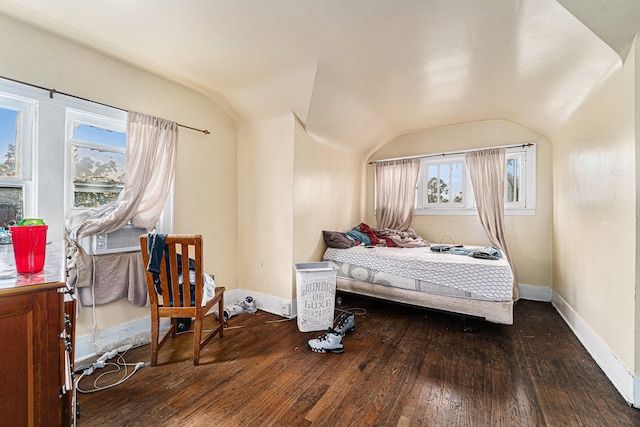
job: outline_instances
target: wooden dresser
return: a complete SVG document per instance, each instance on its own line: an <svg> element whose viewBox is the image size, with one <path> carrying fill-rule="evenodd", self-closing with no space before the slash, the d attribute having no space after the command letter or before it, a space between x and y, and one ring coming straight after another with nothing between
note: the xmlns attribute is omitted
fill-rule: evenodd
<svg viewBox="0 0 640 427"><path fill-rule="evenodd" d="M67 426L73 424L73 384L70 364L73 360L73 321L75 317L75 300L66 291L65 278L66 274L64 244L48 243L44 270L36 273L25 274L16 272L12 245L0 245L0 377L4 381L0 391L0 424L10 426Z"/></svg>

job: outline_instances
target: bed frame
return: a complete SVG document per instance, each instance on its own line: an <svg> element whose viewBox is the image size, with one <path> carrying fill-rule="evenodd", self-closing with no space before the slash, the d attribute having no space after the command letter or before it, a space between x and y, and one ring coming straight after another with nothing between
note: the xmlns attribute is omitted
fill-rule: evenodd
<svg viewBox="0 0 640 427"><path fill-rule="evenodd" d="M481 318L493 323L509 325L513 325L513 300L495 302L437 295L376 284L337 276L336 285L337 290L406 304Z"/></svg>

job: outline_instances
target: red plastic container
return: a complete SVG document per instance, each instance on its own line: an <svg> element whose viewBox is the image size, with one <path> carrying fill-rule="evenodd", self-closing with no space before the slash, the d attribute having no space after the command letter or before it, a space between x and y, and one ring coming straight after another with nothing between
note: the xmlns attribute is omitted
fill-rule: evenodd
<svg viewBox="0 0 640 427"><path fill-rule="evenodd" d="M31 226L10 226L11 235L14 251L17 272L22 273L37 272L43 270L46 251L46 240L48 225L33 225Z"/></svg>

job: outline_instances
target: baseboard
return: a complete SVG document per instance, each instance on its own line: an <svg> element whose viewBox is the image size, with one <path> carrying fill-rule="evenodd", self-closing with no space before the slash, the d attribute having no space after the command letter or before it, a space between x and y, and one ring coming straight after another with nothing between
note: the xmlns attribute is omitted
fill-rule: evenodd
<svg viewBox="0 0 640 427"><path fill-rule="evenodd" d="M556 293L554 293L552 303L576 336L612 383L627 402L635 407L639 407L640 403L639 396L634 396L634 385L637 391L640 384L639 379L634 377L615 355L611 352L606 343L601 340L588 325L573 309L565 300Z"/></svg>
<svg viewBox="0 0 640 427"><path fill-rule="evenodd" d="M125 345L130 345L134 347L150 343L150 331L151 329L150 316L149 316L97 332L98 336L93 339L92 334L76 337L74 354L76 363L96 356Z"/></svg>
<svg viewBox="0 0 640 427"><path fill-rule="evenodd" d="M520 298L526 300L538 301L547 302L551 302L553 297L553 289L548 287L538 286L519 283L518 288L520 292Z"/></svg>
<svg viewBox="0 0 640 427"><path fill-rule="evenodd" d="M143 318L100 331L97 337L93 338L92 334L76 337L75 342L75 363L80 362L125 345L130 345L134 347L150 343L150 315ZM295 301L290 301L269 295L240 289L225 291L225 307L244 300L248 295L255 299L258 309L287 318L294 318L296 314L296 306ZM161 329L169 326L169 320L162 322Z"/></svg>
<svg viewBox="0 0 640 427"><path fill-rule="evenodd" d="M225 292L225 306L231 305L243 301L247 296L251 296L256 301L256 305L258 309L287 318L296 318L296 305L295 301L287 300L277 297L257 292L238 289L230 290Z"/></svg>
<svg viewBox="0 0 640 427"><path fill-rule="evenodd" d="M144 345L150 343L150 317L146 317L101 331L93 342L91 334L75 338L75 362L82 361L127 344L134 346ZM244 300L248 296L254 297L258 309L287 318L295 318L297 314L297 305L295 300L287 300L266 294L239 289L225 291L225 306L231 305ZM522 299L548 302L552 300L553 293L551 288L522 284L518 284Z"/></svg>

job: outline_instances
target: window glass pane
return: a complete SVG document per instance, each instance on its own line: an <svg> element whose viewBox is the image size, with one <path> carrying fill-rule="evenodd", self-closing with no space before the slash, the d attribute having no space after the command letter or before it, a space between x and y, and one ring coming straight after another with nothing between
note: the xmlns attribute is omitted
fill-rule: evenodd
<svg viewBox="0 0 640 427"><path fill-rule="evenodd" d="M126 160L125 154L83 147L72 146L73 162L74 207L84 208L95 207L116 199L124 184Z"/></svg>
<svg viewBox="0 0 640 427"><path fill-rule="evenodd" d="M427 170L427 203L436 203L438 200L438 188L436 184L435 184L438 180L438 167L435 165L430 165Z"/></svg>
<svg viewBox="0 0 640 427"><path fill-rule="evenodd" d="M450 172L450 164L441 164L440 167L440 182L439 180L440 188L440 197L439 202L443 203L447 203L449 200Z"/></svg>
<svg viewBox="0 0 640 427"><path fill-rule="evenodd" d="M126 148L126 134L123 132L118 132L98 127L92 126L87 124L77 123L74 128L73 133L73 139L81 141L96 142L110 146L113 146L122 148Z"/></svg>
<svg viewBox="0 0 640 427"><path fill-rule="evenodd" d="M511 203L520 201L520 180L521 176L520 165L520 158L512 158L507 160L507 183L506 202Z"/></svg>
<svg viewBox="0 0 640 427"><path fill-rule="evenodd" d="M16 160L17 142L17 137L19 112L3 108L0 108L0 179L19 179L18 166Z"/></svg>
<svg viewBox="0 0 640 427"><path fill-rule="evenodd" d="M452 201L456 203L462 203L463 199L463 163L453 163L451 166L452 170L451 173L452 177L451 182L451 193Z"/></svg>
<svg viewBox="0 0 640 427"><path fill-rule="evenodd" d="M74 191L74 207L81 208L94 208L116 200L121 190L121 188L116 191L112 188L107 188L103 189L91 187L76 187L76 191Z"/></svg>
<svg viewBox="0 0 640 427"><path fill-rule="evenodd" d="M23 192L21 187L0 187L0 227L6 227L10 221L16 221L23 218Z"/></svg>
<svg viewBox="0 0 640 427"><path fill-rule="evenodd" d="M427 201L429 203L437 203L438 199L439 190L438 189L438 169L437 165L431 165L428 167L427 190L427 196L428 194Z"/></svg>
<svg viewBox="0 0 640 427"><path fill-rule="evenodd" d="M427 190L427 200L425 206L429 204L436 205L450 205L454 203L464 204L463 194L464 190L464 162L455 162L453 163L448 163L432 164L425 166L427 170L425 186Z"/></svg>

